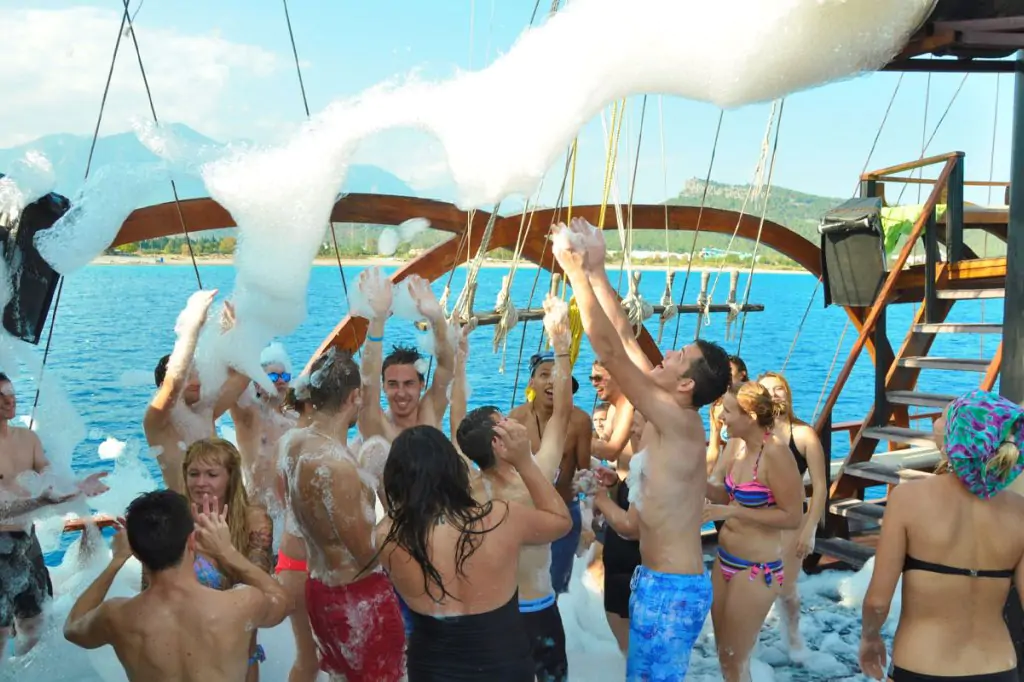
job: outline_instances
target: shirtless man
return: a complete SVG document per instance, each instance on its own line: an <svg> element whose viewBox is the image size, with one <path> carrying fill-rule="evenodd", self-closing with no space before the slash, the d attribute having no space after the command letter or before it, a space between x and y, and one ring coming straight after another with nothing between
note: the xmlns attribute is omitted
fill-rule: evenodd
<svg viewBox="0 0 1024 682"><path fill-rule="evenodd" d="M215 401L201 400L198 375L192 365L196 344L217 290L194 292L177 320L176 327L178 338L171 355L162 357L155 369L155 380L158 389L146 410L143 425L148 444L158 461L167 489L185 492L180 468L184 452L192 442L216 435L215 423L220 416L236 403L250 380L232 370ZM222 326L233 324L233 314L230 304L225 304Z"/></svg>
<svg viewBox="0 0 1024 682"><path fill-rule="evenodd" d="M276 395L267 394L254 381L251 385L251 393L247 390L235 404L230 407L230 415L235 426L238 448L242 458L247 489L250 499L264 505L270 510L280 510L283 502L276 499L277 453L278 442L284 433L295 426L297 416L286 411L284 403L292 377L292 364L282 344L276 342L269 345L261 354L261 366L277 391Z"/></svg>
<svg viewBox="0 0 1024 682"><path fill-rule="evenodd" d="M577 471L590 469L591 460L592 423L589 414L574 406L570 415L563 456L552 481L568 507L573 523L571 532L551 545L551 561L550 572L556 595L567 592L571 578L574 559L582 531L581 509L578 497L574 490L573 482ZM554 387L553 374L555 362L554 352L535 354L530 360L530 378L528 386L533 390L535 397L532 401L516 407L507 416L527 427L533 452L539 452L544 430L553 413L554 401ZM579 385L575 378L571 378L573 396L578 391Z"/></svg>
<svg viewBox="0 0 1024 682"><path fill-rule="evenodd" d="M281 465L285 478L287 503L306 545L309 574L306 586L307 610L320 656L320 669L345 682L398 682L405 676L405 632L396 594L378 562L374 539L374 482L369 482L348 445L348 430L356 424L362 403L360 369L349 356L331 349L313 362L303 396L307 403L308 427L291 430L281 441Z"/></svg>
<svg viewBox="0 0 1024 682"><path fill-rule="evenodd" d="M0 373L0 663L5 655L12 626L16 626L18 637L16 655L22 655L31 650L38 641L44 603L52 596L52 586L32 520L33 513L43 508L67 502L82 495L93 496L106 492L108 488L101 482L106 472L96 473L77 483L55 480L38 436L30 429L10 425L9 421L16 416L16 398L13 384L6 374ZM41 488L35 496L28 491Z"/></svg>
<svg viewBox="0 0 1024 682"><path fill-rule="evenodd" d="M202 510L189 508L188 499L172 490L159 490L141 495L130 504L113 542L111 562L75 602L63 627L66 640L89 650L111 644L130 681L193 682L242 682L247 677L253 629L274 627L284 619L289 604L282 586L233 547L226 519L228 510L215 514L216 502L207 500ZM104 600L115 578L127 559L134 555L149 575L149 588L131 598ZM225 591L215 590L198 583L193 566L196 551L206 555L246 586Z"/></svg>
<svg viewBox="0 0 1024 682"><path fill-rule="evenodd" d="M553 229L553 253L568 277L580 309L584 327L594 349L626 397L647 420L643 440L646 449L632 458L630 508L627 513L606 503L600 508L612 526L639 537L642 562L634 574L630 611L630 635L626 680L654 682L685 679L692 647L710 610L712 585L704 566L700 532L706 486L706 433L698 409L715 401L727 390L731 378L727 352L711 342L699 341L678 351L667 351L660 366L653 367L636 342L604 267L605 243L602 233L584 221L576 218L569 229L562 223Z"/></svg>
<svg viewBox="0 0 1024 682"><path fill-rule="evenodd" d="M519 558L519 607L524 619L530 641L537 679L541 682L563 682L568 677L568 663L565 648L565 635L549 568L552 558L552 545L523 546ZM567 305L559 298L549 295L544 304L545 313L544 324L555 350L549 382L552 389L550 411L534 459L546 480L553 480L563 461L569 424L573 411L569 354L570 340ZM514 439L524 437L527 428L513 421L503 421L504 417L496 407L487 406L471 411L460 424L457 433L458 444L463 454L479 466L484 489L489 490L493 498L533 506L532 498L518 473L511 465L495 456L494 447L496 439L495 426L501 423ZM589 439L589 423L584 435Z"/></svg>
<svg viewBox="0 0 1024 682"><path fill-rule="evenodd" d="M390 442L404 429L417 425L429 425L439 428L448 403L448 386L452 382L455 366L455 350L449 339L448 326L442 309L426 281L416 275L406 280L411 294L420 314L429 321L433 333L437 363L430 387L423 393L425 378L422 369L417 366L421 359L418 351L412 348L396 347L390 355L382 360L382 348L384 325L392 306L392 284L375 266L361 272L358 285L373 311L363 350L362 371L367 400L359 416L359 430L365 439L378 434ZM381 383L390 409L385 413L380 404Z"/></svg>

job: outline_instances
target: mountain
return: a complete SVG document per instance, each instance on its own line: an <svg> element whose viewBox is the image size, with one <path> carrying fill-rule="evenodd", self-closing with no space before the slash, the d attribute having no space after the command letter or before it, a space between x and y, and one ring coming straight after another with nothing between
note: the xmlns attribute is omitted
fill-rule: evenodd
<svg viewBox="0 0 1024 682"><path fill-rule="evenodd" d="M0 173L31 149L44 155L53 165L56 177L55 191L71 199L82 186L91 142L91 136L65 134L53 134L13 148L0 149ZM98 138L90 173L113 164L146 164L160 160L140 143L134 133L121 133ZM344 192L364 192L412 196L417 196L416 192L398 177L378 167L369 165L354 165L350 169L343 188ZM191 145L218 146L222 144L182 124L168 124L167 128L176 136ZM178 197L182 199L202 197L209 195L199 177L186 177L177 182ZM139 197L139 207L173 201L173 194L169 183L159 189ZM223 236L222 231L210 231L208 236Z"/></svg>

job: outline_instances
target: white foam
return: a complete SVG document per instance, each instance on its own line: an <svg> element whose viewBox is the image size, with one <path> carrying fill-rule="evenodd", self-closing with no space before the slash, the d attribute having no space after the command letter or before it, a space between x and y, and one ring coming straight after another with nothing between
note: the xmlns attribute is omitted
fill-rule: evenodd
<svg viewBox="0 0 1024 682"><path fill-rule="evenodd" d="M378 245L377 250L379 255L386 257L393 255L396 251L399 244L399 236L397 232L394 228L388 227L382 230L378 238Z"/></svg>
<svg viewBox="0 0 1024 682"><path fill-rule="evenodd" d="M415 236L429 228L431 224L430 221L424 218L412 218L401 223L397 229L399 238L402 243L409 243Z"/></svg>
<svg viewBox="0 0 1024 682"><path fill-rule="evenodd" d="M126 443L113 437L107 437L105 441L99 445L98 450L99 458L103 460L119 459L125 451Z"/></svg>
<svg viewBox="0 0 1024 682"><path fill-rule="evenodd" d="M130 369L123 372L120 376L118 382L121 387L126 387L152 386L154 382L153 372L150 370Z"/></svg>
<svg viewBox="0 0 1024 682"><path fill-rule="evenodd" d="M266 367L272 365L277 365L283 367L285 372L291 374L293 369L290 357L282 343L275 341L267 346L261 353L260 360L261 366Z"/></svg>
<svg viewBox="0 0 1024 682"><path fill-rule="evenodd" d="M44 155L35 150L29 150L21 157L12 162L9 168L4 169L5 177L0 178L0 222L14 222L26 207L53 191L56 179L52 164Z"/></svg>
<svg viewBox="0 0 1024 682"><path fill-rule="evenodd" d="M91 504L98 511L114 516L123 515L129 503L139 495L158 488L158 482L152 476L140 457L141 445L133 439L125 443L111 438L100 446L100 455L103 459L103 447L112 441L121 446L112 473L107 477L108 491L90 500ZM150 455L156 456L151 450Z"/></svg>
<svg viewBox="0 0 1024 682"><path fill-rule="evenodd" d="M166 181L166 170L158 164L115 164L100 168L90 176L71 202L72 206L50 229L38 232L34 238L34 243L41 256L59 273L66 275L86 265L105 250L113 241L124 221L140 204L140 200L161 181Z"/></svg>
<svg viewBox="0 0 1024 682"><path fill-rule="evenodd" d="M394 316L399 319L413 321L417 321L423 319L423 315L419 312L417 304L410 290L410 283L413 278L411 277L395 284L393 288L392 311Z"/></svg>

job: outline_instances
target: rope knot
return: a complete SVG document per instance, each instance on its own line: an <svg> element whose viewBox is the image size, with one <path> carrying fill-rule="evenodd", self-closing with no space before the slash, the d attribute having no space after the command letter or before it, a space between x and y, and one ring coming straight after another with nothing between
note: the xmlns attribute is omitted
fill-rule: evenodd
<svg viewBox="0 0 1024 682"><path fill-rule="evenodd" d="M634 331L634 335L638 334L645 320L649 319L653 315L654 311L653 306L644 300L639 291L639 286L642 273L634 271L630 276L629 291L627 296L622 300L621 304L630 323Z"/></svg>

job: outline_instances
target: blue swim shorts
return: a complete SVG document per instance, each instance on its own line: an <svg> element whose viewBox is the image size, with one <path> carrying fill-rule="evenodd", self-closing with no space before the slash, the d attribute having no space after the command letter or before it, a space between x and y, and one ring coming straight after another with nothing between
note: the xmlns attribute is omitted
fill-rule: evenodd
<svg viewBox="0 0 1024 682"><path fill-rule="evenodd" d="M630 638L627 665L626 682L679 682L686 677L692 649L710 611L712 599L712 585L708 573L685 575L658 573L642 565L636 568L631 583L632 594L630 600Z"/></svg>

